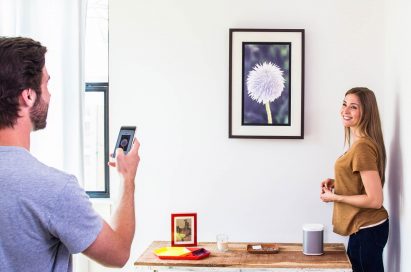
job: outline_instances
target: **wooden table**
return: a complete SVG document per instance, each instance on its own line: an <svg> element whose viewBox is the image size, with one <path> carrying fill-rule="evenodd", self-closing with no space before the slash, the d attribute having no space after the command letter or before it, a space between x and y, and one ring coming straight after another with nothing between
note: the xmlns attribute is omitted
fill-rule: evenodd
<svg viewBox="0 0 411 272"><path fill-rule="evenodd" d="M320 256L307 256L302 253L302 245L294 243L279 243L279 253L275 254L252 254L247 252L246 248L248 243L229 243L229 251L225 252L219 252L216 247L216 243L199 243L197 246L205 248L211 252L209 257L199 260L162 260L153 254L153 250L163 247L170 246L170 242L162 241L155 241L150 245L134 264L137 270L143 269L147 269L155 271L162 270L211 271L234 271L238 272L245 271L304 271L317 272L321 271L348 272L352 271L350 263L343 244L324 244L324 254Z"/></svg>

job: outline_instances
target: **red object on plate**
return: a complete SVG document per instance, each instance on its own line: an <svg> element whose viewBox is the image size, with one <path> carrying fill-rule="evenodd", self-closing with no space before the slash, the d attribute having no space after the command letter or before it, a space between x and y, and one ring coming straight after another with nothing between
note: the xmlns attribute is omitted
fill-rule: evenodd
<svg viewBox="0 0 411 272"><path fill-rule="evenodd" d="M202 259L209 256L210 255L210 251L206 250L205 248L191 247L187 247L187 249L191 251L190 253L180 256L168 256L160 255L155 255L161 259L176 260L197 260Z"/></svg>

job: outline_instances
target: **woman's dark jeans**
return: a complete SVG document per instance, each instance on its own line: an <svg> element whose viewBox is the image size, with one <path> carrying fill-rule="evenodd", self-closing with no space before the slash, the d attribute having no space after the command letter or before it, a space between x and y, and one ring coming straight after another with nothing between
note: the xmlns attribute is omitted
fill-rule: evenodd
<svg viewBox="0 0 411 272"><path fill-rule="evenodd" d="M384 272L383 259L382 254L385 246L387 242L389 230L389 223L388 218L385 222L377 226L363 229L361 229L357 232L349 236L348 248L347 253L352 264L353 272Z"/></svg>

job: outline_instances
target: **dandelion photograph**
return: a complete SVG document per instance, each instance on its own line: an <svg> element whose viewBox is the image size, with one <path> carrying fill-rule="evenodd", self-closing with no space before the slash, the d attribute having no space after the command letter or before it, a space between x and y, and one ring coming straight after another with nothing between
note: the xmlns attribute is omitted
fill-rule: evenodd
<svg viewBox="0 0 411 272"><path fill-rule="evenodd" d="M285 126L290 125L290 83L290 51L291 43L268 43L264 42L258 43L243 42L243 80L242 103L243 108L242 113L242 121L243 125L256 125Z"/></svg>
<svg viewBox="0 0 411 272"><path fill-rule="evenodd" d="M290 139L304 139L304 29L230 29L229 50L229 138L267 138Z"/></svg>

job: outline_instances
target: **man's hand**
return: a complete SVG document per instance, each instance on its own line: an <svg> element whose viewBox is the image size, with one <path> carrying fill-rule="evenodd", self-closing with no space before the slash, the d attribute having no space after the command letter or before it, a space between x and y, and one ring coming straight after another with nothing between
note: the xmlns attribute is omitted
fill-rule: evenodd
<svg viewBox="0 0 411 272"><path fill-rule="evenodd" d="M138 152L140 145L139 141L134 137L133 145L128 154L124 154L123 149L117 147L116 154L116 162L108 162L109 166L117 168L118 173L122 176L125 181L134 181L136 174L137 168L139 164L140 158Z"/></svg>

